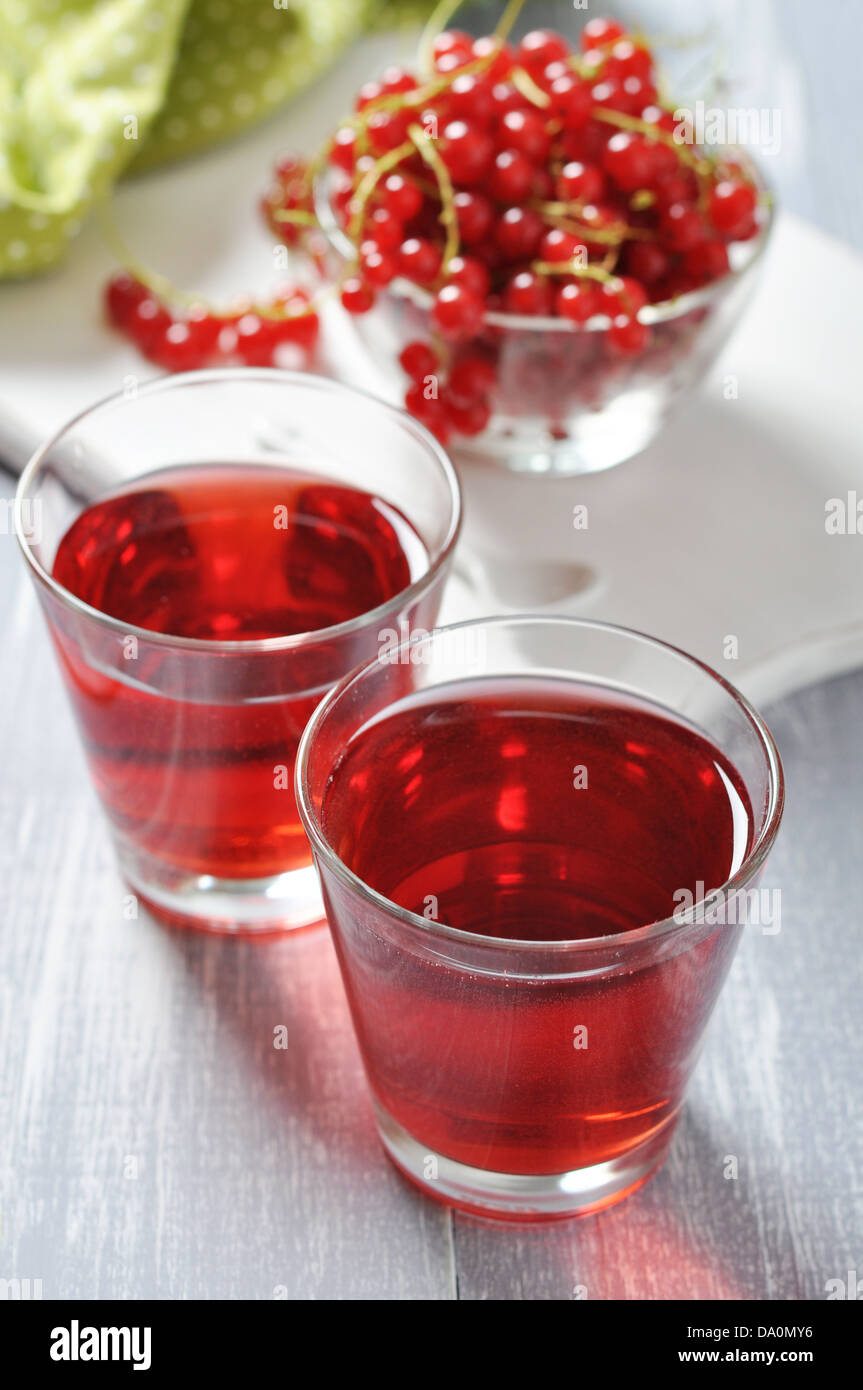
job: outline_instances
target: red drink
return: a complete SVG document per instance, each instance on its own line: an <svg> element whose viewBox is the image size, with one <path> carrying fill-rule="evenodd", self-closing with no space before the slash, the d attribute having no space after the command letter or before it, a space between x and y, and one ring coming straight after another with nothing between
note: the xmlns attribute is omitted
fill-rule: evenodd
<svg viewBox="0 0 863 1390"><path fill-rule="evenodd" d="M533 942L567 941L619 934L671 916L679 906L678 890L720 887L740 867L750 848L753 818L743 781L725 756L702 734L649 705L574 681L509 677L433 686L392 704L384 717L354 733L321 798L321 828L334 853L363 881L401 907L466 932ZM704 1025L735 946L737 931L725 928L641 968L595 978L497 973L448 963L446 944L429 940L429 956L404 950L388 965L385 929L378 947L346 925L356 915L335 880L329 882L329 903L352 1009L372 1088L385 1113L431 1152L497 1173L553 1174L600 1164L635 1147L673 1121Z"/></svg>
<svg viewBox="0 0 863 1390"><path fill-rule="evenodd" d="M280 467L217 465L161 469L84 510L59 543L52 575L68 591L121 623L180 638L236 643L240 654L201 653L192 669L186 646L173 672L170 649L130 650L126 681L101 673L92 654L55 632L99 793L117 832L134 847L191 874L238 879L280 874L311 862L293 798L293 763L303 726L325 690L349 666L374 651L375 633L355 650L356 637L327 639L304 649L245 655L241 644L319 631L367 614L405 589L428 568L428 554L419 536L400 512L369 493Z"/></svg>

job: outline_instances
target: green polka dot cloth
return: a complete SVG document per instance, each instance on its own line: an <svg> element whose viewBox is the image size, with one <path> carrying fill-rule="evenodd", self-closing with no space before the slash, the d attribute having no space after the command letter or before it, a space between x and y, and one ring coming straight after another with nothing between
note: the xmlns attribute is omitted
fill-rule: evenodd
<svg viewBox="0 0 863 1390"><path fill-rule="evenodd" d="M417 0L0 0L0 278L33 274L60 261L91 206L127 169L139 169L191 154L264 118L313 81L349 42L369 26L424 14L432 7Z"/></svg>

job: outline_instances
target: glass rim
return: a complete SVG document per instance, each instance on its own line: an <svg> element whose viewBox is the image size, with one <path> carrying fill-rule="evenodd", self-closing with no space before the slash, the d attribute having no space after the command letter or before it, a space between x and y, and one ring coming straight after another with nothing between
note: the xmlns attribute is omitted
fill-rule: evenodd
<svg viewBox="0 0 863 1390"><path fill-rule="evenodd" d="M446 535L420 576L384 603L343 622L297 634L253 640L228 640L184 637L128 624L91 606L60 584L35 556L22 516L29 489L51 450L79 424L100 410L107 412L129 398L116 391L75 414L48 437L31 456L20 477L14 499L14 530L22 553L37 581L69 610L121 635L162 647L206 654L239 654L288 652L347 636L374 621L382 621L423 596L453 552L459 536L463 518L461 490L456 470L442 445L418 420L370 392L317 374L273 368L250 368L228 367L158 376L140 385L133 400L181 387L222 383L229 379L235 382L307 387L321 392L353 396L377 406L426 449L442 473L448 487L451 513Z"/></svg>
<svg viewBox="0 0 863 1390"><path fill-rule="evenodd" d="M646 326L653 326L675 320L718 299L733 284L739 283L763 256L775 222L775 204L770 187L759 166L747 151L735 150L737 156L743 158L760 191L768 197L759 209L762 214L756 236L740 245L748 246L751 253L744 263L705 285L668 300L645 305L635 316ZM560 316L542 315L519 315L493 310L485 310L482 325L512 331L579 333L607 332L612 321L608 315L596 315L581 325ZM331 248L343 259L352 259L356 249L337 221L331 203L327 181L333 171L327 170L316 179L313 192L315 214ZM402 276L396 276L383 293L395 299L411 302L415 307L430 311L434 295Z"/></svg>
<svg viewBox="0 0 863 1390"><path fill-rule="evenodd" d="M530 951L554 957L570 954L578 955L599 949L631 949L663 938L673 931L685 932L700 924L699 909L740 891L762 867L774 843L783 812L785 784L781 760L771 731L748 699L713 668L677 646L631 628L598 620L551 614L511 614L475 618L433 629L418 640L409 638L392 649L393 654L466 628L539 625L589 629L623 635L680 658L719 685L732 699L754 731L760 743L768 771L769 795L762 828L735 873L685 910L687 921L671 916L619 933L560 941L512 939L470 932L425 918L398 905L363 881L337 854L325 836L309 795L308 775L312 741L335 704L379 663L376 656L342 678L319 703L304 729L297 751L295 769L295 797L302 823L313 849L345 886L410 929L421 932L424 941L435 940L510 953Z"/></svg>

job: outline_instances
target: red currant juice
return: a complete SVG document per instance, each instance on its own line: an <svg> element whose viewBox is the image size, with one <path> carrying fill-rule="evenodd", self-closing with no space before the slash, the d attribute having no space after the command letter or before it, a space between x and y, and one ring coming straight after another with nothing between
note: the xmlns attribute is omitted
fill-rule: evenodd
<svg viewBox="0 0 863 1390"><path fill-rule="evenodd" d="M428 555L418 535L397 510L365 492L278 467L219 464L163 469L85 509L67 532L55 554L54 579L92 607L133 626L158 634L239 644L232 655L173 654L143 642L118 679L94 668L90 652L54 630L98 791L121 839L183 871L220 878L257 878L283 873L311 862L293 798L293 769L298 741L310 714L329 685L378 648L377 627L293 651L246 655L242 643L319 631L366 613L401 592L428 568Z"/></svg>
<svg viewBox="0 0 863 1390"><path fill-rule="evenodd" d="M654 708L583 683L505 679L446 685L408 696L354 737L335 766L321 805L327 841L360 878L396 904L468 933L534 943L610 937L671 916L680 905L676 890L721 887L750 848L752 816L739 774L705 737ZM650 951L627 959L627 968L597 978L547 975L534 950L483 964L475 948L469 965L443 941L394 941L381 913L351 906L342 885L331 880L324 887L372 1091L386 1111L429 1150L482 1169L521 1174L559 1173L610 1160L673 1124L706 1020L733 954L737 931L725 925L683 950Z"/></svg>

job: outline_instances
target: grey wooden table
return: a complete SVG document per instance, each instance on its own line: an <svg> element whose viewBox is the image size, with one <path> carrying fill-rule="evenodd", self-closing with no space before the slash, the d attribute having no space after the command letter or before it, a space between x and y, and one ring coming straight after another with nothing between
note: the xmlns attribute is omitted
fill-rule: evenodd
<svg viewBox="0 0 863 1390"><path fill-rule="evenodd" d="M547 1229L506 1228L454 1215L414 1193L390 1168L379 1149L330 940L323 929L265 945L167 931L145 915L126 920L126 890L117 874L36 605L12 538L0 535L0 592L4 594L0 640L0 902L0 1279L40 1280L43 1297L489 1299L648 1298L823 1298L827 1282L863 1265L859 1035L863 749L863 672L798 693L771 711L791 787L786 823L763 886L781 889L782 930L774 936L749 928L715 1017L669 1162L652 1184L609 1213ZM288 1050L272 1046L277 1026L288 1028Z"/></svg>

